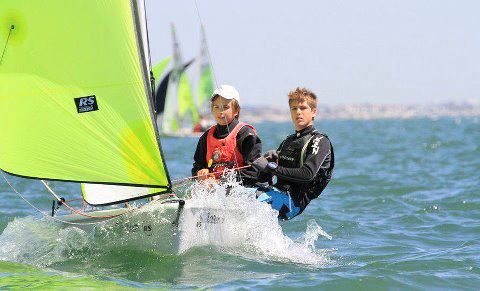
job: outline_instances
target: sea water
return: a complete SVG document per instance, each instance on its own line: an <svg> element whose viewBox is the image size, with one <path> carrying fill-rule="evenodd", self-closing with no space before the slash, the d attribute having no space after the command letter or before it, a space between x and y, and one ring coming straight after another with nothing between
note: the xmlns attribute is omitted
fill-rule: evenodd
<svg viewBox="0 0 480 291"><path fill-rule="evenodd" d="M74 227L64 228L42 216L19 199L4 181L0 182L0 289L17 287L144 288L185 288L208 287L232 289L244 287L253 289L300 288L345 289L454 289L475 290L480 286L480 118L476 117L458 118L352 121L320 121L315 126L329 135L335 148L336 164L333 180L321 196L310 204L303 214L289 222L279 222L274 211L265 204L256 202L251 192L240 185L233 185L233 192L226 195L225 188L213 185L197 184L186 190L195 204L234 208L249 214L242 219L231 220L220 238L204 233L191 226L199 220L185 215L181 224L182 246L179 254L165 254L151 250L125 249L120 242L100 243L98 234L84 231ZM163 139L162 144L173 179L189 176L196 139ZM15 188L37 207L49 213L52 198L38 181L9 177ZM256 123L265 150L275 148L292 129L290 123ZM70 183L52 183L56 191L67 196L73 196L80 191L77 185Z"/></svg>

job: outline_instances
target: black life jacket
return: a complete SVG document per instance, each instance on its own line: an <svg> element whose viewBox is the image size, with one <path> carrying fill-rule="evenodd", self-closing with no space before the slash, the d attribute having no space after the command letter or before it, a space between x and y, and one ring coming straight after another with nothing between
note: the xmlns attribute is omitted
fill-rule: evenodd
<svg viewBox="0 0 480 291"><path fill-rule="evenodd" d="M334 166L334 151L330 142L330 157L327 157L313 179L313 181L305 185L291 185L286 181L279 180L275 186L282 190L290 192L292 198L298 202L300 207L304 208L311 200L317 198L325 188L331 179ZM297 133L288 137L282 144L278 156L278 165L283 167L292 168L299 168L303 166L309 144L316 143L318 144L322 138L329 138L326 134L320 133L316 130L314 130L309 133L301 137L297 137ZM327 165L324 169L323 165ZM318 140L313 140L318 137Z"/></svg>

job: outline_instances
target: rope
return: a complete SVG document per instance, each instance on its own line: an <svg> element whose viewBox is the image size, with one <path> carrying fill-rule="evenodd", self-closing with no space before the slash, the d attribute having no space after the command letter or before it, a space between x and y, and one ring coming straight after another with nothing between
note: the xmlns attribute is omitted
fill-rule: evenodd
<svg viewBox="0 0 480 291"><path fill-rule="evenodd" d="M208 176L223 173L219 171L218 172L214 172L206 174L193 176L179 179L173 180L172 179L172 183L179 183L193 179L205 176ZM238 170L247 168L251 167L251 165L248 165L240 167L229 169L230 170ZM178 185L177 186L178 188Z"/></svg>
<svg viewBox="0 0 480 291"><path fill-rule="evenodd" d="M81 223L69 222L52 216L38 208L25 198L21 193L16 190L7 178L4 172L2 170L1 172L3 177L6 182L14 192L17 195L31 207L47 218L52 219L55 221L66 224L75 225L90 225L99 223L100 222L85 223Z"/></svg>
<svg viewBox="0 0 480 291"><path fill-rule="evenodd" d="M121 216L127 214L129 214L143 207L144 205L138 206L140 207L130 209L124 213L106 216L92 216L87 213L84 212L76 209L68 204L66 201L62 201L62 204L66 206L70 211L74 213L85 217L99 219L109 219ZM41 181L49 192L59 201L61 201L61 199L48 185L44 180L41 180ZM162 194L165 195L172 196L172 194L168 193L166 194ZM159 195L155 195L158 196L162 196L161 194Z"/></svg>
<svg viewBox="0 0 480 291"><path fill-rule="evenodd" d="M74 208L67 203L63 201L62 200L62 204L66 207L72 212L79 215L90 218L101 219L106 219L113 218L126 214L133 212L136 209L132 209L120 214L111 215L103 216L93 216L81 211ZM48 185L44 180L40 180L42 183L51 194L59 201L61 201L61 199Z"/></svg>
<svg viewBox="0 0 480 291"><path fill-rule="evenodd" d="M2 64L3 58L6 51L9 40L9 39L11 35L12 30L14 30L15 26L13 25L11 25L7 38L2 54L0 58L0 65ZM213 71L213 68L212 69Z"/></svg>

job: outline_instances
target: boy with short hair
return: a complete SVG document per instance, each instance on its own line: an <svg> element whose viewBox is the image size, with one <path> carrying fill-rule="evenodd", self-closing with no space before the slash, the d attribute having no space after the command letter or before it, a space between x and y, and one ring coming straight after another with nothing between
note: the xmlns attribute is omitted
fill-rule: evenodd
<svg viewBox="0 0 480 291"><path fill-rule="evenodd" d="M278 149L269 151L253 162L253 166L261 172L260 180L267 181L274 187L260 188L257 192L257 199L271 204L273 208L279 211L279 219L288 220L302 213L311 200L317 198L325 188L331 179L334 166L334 155L333 148L327 135L318 132L313 126L314 118L317 114L317 96L311 91L304 88L297 88L288 94L291 117L295 128L295 133L287 137L280 145Z"/></svg>
<svg viewBox="0 0 480 291"><path fill-rule="evenodd" d="M199 139L194 157L194 163L192 169L192 175L199 176L199 179L205 179L209 177L208 173L216 173L212 175L219 179L222 173L225 169L237 168L249 164L261 156L261 141L257 135L253 126L239 121L240 109L240 97L238 92L233 86L227 85L222 85L214 91L211 100L211 113L217 123L204 133ZM254 168L250 167L238 171L244 185L249 186L254 184L258 175L258 171Z"/></svg>

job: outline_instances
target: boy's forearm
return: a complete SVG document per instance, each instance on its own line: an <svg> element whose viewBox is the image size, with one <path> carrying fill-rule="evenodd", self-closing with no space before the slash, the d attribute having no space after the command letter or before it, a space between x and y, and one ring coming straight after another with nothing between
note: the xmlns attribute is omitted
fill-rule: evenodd
<svg viewBox="0 0 480 291"><path fill-rule="evenodd" d="M241 148L240 150L244 159L245 164L249 164L261 156L262 148L261 140L255 135L256 136L249 136L245 138L242 142Z"/></svg>
<svg viewBox="0 0 480 291"><path fill-rule="evenodd" d="M315 176L315 175L312 171L312 170L307 167L295 168L287 168L279 166L276 170L273 171L273 174L282 179L286 181L296 183L303 184L311 182Z"/></svg>
<svg viewBox="0 0 480 291"><path fill-rule="evenodd" d="M194 176L195 176L199 170L206 168L206 166L204 166L194 163L194 164L191 171L193 177Z"/></svg>

